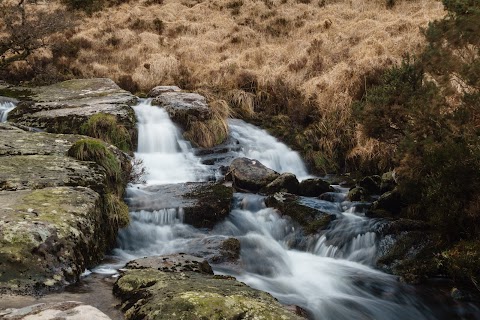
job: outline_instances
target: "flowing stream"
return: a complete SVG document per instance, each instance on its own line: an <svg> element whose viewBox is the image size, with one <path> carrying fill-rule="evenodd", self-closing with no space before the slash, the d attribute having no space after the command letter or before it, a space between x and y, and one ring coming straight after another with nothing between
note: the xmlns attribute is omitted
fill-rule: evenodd
<svg viewBox="0 0 480 320"><path fill-rule="evenodd" d="M5 122L7 121L7 117L9 112L15 108L15 104L12 102L0 102L0 123Z"/></svg>
<svg viewBox="0 0 480 320"><path fill-rule="evenodd" d="M336 217L327 230L313 236L305 236L288 217L282 217L273 209L265 207L263 196L248 194L235 194L233 209L228 218L212 230L198 229L183 223L183 211L180 207L158 210L143 210L131 212L131 224L119 232L118 245L110 261L94 269L96 273L113 274L128 261L140 257L184 252L194 254L199 252L208 255L205 244L232 237L237 238L241 244L240 262L236 264L212 264L215 273L231 275L253 287L270 293L284 304L299 306L305 310L311 319L400 319L475 319L478 309L469 312L466 317L447 297L434 298L430 293L399 282L396 277L384 273L373 268L381 239L377 239L375 231L384 222L364 217L361 204L345 201L346 190L335 185L336 191L331 202L312 198L302 198L303 203ZM148 172L146 186L136 185L130 187L127 197L133 197L150 192L152 186L193 181L205 181L215 176L216 167L202 164L201 159L195 155L195 150L183 138L164 110L150 105L146 99L134 108L138 119L139 136L137 158L142 159ZM294 172L300 179L310 177L299 155L263 131L240 120L230 120L231 138L226 157L245 156L257 159L278 172Z"/></svg>

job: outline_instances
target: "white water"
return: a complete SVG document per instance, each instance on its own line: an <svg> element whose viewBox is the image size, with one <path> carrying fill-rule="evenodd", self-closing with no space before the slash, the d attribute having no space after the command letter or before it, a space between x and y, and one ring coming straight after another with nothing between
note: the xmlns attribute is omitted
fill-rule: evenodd
<svg viewBox="0 0 480 320"><path fill-rule="evenodd" d="M179 130L171 120L165 110L151 105L151 100L144 100L138 105L133 107L136 113L138 121L138 150L134 157L142 160L147 170L147 174L146 179L148 184L160 184L190 182L202 180L202 177L207 174L205 166L201 164L199 159L194 156L191 146L182 136Z"/></svg>
<svg viewBox="0 0 480 320"><path fill-rule="evenodd" d="M265 131L243 121L236 119L230 119L229 124L231 133L231 137L238 141L242 149L237 154L238 157L245 157L258 160L267 167L281 173L289 172L295 174L300 181L310 177L303 162L298 153L292 150Z"/></svg>
<svg viewBox="0 0 480 320"><path fill-rule="evenodd" d="M240 262L235 265L228 264L212 265L216 273L231 275L253 287L270 293L282 303L299 306L306 309L311 319L333 320L362 319L396 320L419 319L452 319L452 312L442 313L442 305L435 313L424 300L416 295L413 287L402 285L394 277L371 268L376 256L378 239L372 230L378 222L365 218L356 204L344 201L344 195L336 197L339 202L331 202L310 198L302 198L306 204L336 217L328 229L314 236L307 237L287 218L280 217L274 209L266 208L261 196L237 193L234 208L227 219L212 230L200 230L183 223L182 209L146 210L131 213L131 225L119 232L118 247L114 251L115 262L97 267L93 271L99 273L116 273L127 261L141 257L183 252L203 256L208 256L209 245L217 240L232 237L239 239L241 246ZM163 110L150 106L148 101L135 107L139 123L139 152L135 155L145 161L149 174L147 184L170 183L201 180L205 169L192 154L189 147ZM232 136L240 142L243 150L239 154L257 159L278 171L294 171L300 177L308 176L301 160L296 154L262 131L248 124L231 121ZM132 195L143 193L140 189ZM283 161L282 156L286 156L289 160Z"/></svg>
<svg viewBox="0 0 480 320"><path fill-rule="evenodd" d="M16 105L12 102L0 102L0 123L5 122L7 121L7 117L9 112L14 109Z"/></svg>

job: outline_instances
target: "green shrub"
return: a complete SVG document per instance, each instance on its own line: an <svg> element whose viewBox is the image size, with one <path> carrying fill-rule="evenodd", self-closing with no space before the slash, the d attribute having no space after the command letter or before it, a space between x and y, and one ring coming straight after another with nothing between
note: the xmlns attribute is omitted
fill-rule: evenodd
<svg viewBox="0 0 480 320"><path fill-rule="evenodd" d="M130 134L125 127L117 122L117 119L114 115L102 113L98 113L89 118L89 120L81 126L79 133L100 139L116 146L121 150L127 152L132 151L132 143Z"/></svg>

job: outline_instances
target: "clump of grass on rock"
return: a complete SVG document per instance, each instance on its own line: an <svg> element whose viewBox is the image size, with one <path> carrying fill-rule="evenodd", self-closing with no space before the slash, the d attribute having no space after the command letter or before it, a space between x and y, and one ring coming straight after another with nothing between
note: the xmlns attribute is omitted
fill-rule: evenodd
<svg viewBox="0 0 480 320"><path fill-rule="evenodd" d="M117 118L113 115L102 113L98 113L89 118L89 120L81 126L80 132L85 135L100 139L116 146L121 150L127 152L132 151L132 143L130 135L127 129L122 125L118 123Z"/></svg>

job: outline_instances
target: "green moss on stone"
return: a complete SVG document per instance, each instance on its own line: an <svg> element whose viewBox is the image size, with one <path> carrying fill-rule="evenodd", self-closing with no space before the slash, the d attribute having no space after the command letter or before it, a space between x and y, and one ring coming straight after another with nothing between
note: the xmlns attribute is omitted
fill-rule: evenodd
<svg viewBox="0 0 480 320"><path fill-rule="evenodd" d="M89 118L80 128L80 133L89 136L100 139L116 146L121 150L127 152L132 151L132 143L129 131L122 125L118 123L116 116L110 114L98 113Z"/></svg>

